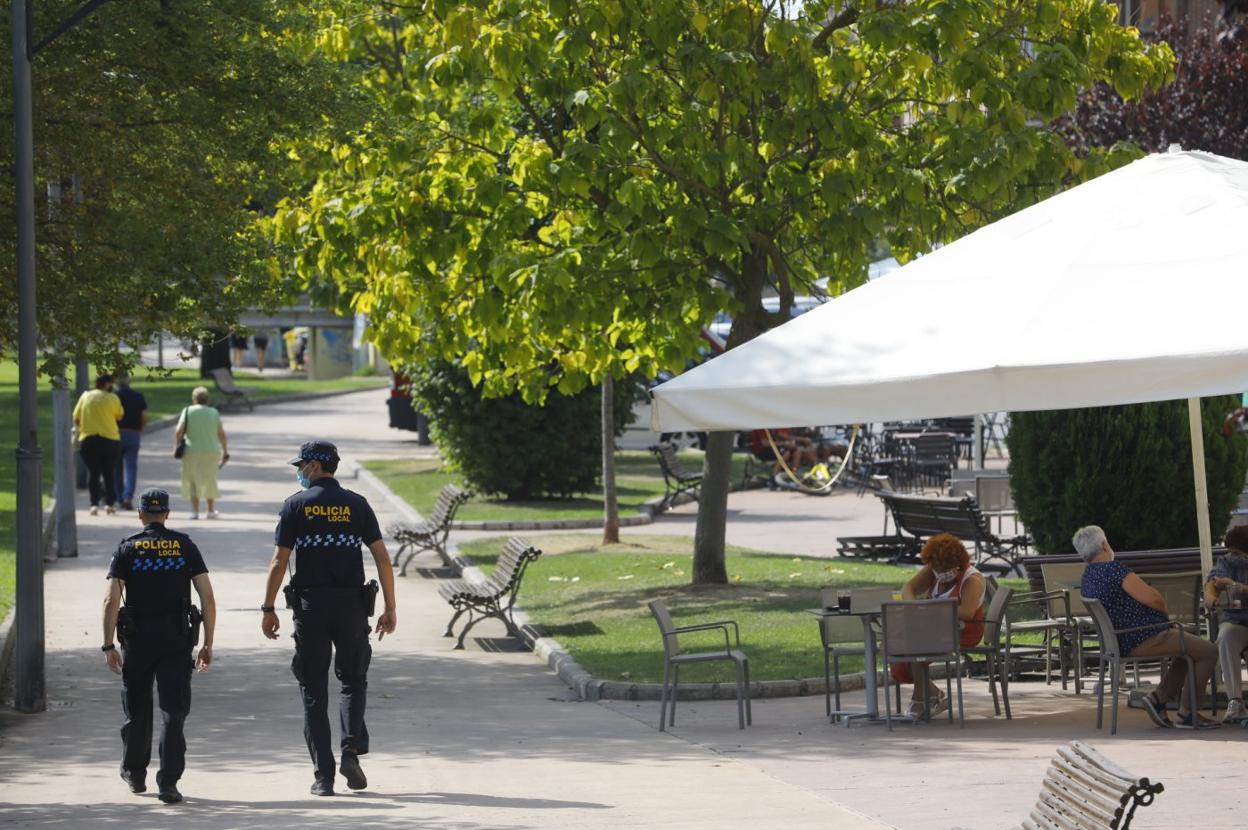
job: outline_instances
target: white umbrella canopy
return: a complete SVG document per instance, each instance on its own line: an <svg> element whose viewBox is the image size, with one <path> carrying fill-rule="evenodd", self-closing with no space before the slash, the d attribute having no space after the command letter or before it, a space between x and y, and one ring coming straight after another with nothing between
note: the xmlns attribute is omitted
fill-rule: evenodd
<svg viewBox="0 0 1248 830"><path fill-rule="evenodd" d="M1175 151L1151 155L1016 213L833 300L652 390L655 431L729 430L959 415L970 412L1048 410L1188 398L1203 569L1210 568L1210 540L1198 398L1248 389L1248 329L1235 316L1248 306L1248 163L1206 153Z"/></svg>
<svg viewBox="0 0 1248 830"><path fill-rule="evenodd" d="M1202 152L1154 154L1016 213L835 299L654 389L652 417L656 431L727 430L958 415L969 412L1047 410L1195 397L1248 390L1248 329L1234 315L1248 306L1248 164Z"/></svg>

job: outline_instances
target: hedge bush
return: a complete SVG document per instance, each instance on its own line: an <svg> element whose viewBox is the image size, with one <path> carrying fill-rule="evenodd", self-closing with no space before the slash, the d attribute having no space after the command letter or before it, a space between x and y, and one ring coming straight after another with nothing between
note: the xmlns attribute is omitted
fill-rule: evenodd
<svg viewBox="0 0 1248 830"><path fill-rule="evenodd" d="M552 389L544 406L527 405L519 395L485 399L464 370L449 362L439 362L411 371L411 393L419 408L431 418L431 435L446 460L478 494L500 494L511 500L562 497L595 489L601 468L600 411L600 387L591 387L570 397ZM618 436L631 418L631 397L628 393L618 394L615 411Z"/></svg>
<svg viewBox="0 0 1248 830"><path fill-rule="evenodd" d="M1073 553L1070 539L1075 530L1088 523L1102 526L1115 550L1125 550L1196 546L1197 530L1187 407L1185 400L1159 403L1059 411L1013 413L1008 437L1011 482L1018 513L1041 553ZM1216 541L1222 536L1243 485L1248 464L1248 439L1241 435L1225 438L1220 430L1225 415L1238 405L1237 395L1203 399L1202 409L1211 530Z"/></svg>

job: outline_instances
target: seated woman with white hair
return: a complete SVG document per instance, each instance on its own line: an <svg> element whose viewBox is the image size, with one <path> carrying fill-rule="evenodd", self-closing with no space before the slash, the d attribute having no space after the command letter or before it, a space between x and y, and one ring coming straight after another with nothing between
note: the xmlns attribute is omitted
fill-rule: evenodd
<svg viewBox="0 0 1248 830"><path fill-rule="evenodd" d="M1104 607L1115 630L1120 632L1117 638L1122 654L1133 657L1175 657L1185 654L1191 657L1194 665L1196 692L1200 695L1216 669L1218 652L1214 644L1171 624L1163 596L1125 565L1114 560L1114 552L1100 527L1090 525L1079 529L1071 540L1075 548L1087 565L1082 578L1081 593L1084 597L1099 600ZM1186 684L1187 664L1186 660L1172 660L1156 689L1142 699L1146 712L1158 726L1194 729L1215 727L1219 724L1194 712ZM1166 712L1166 703L1180 692L1179 719L1172 723Z"/></svg>

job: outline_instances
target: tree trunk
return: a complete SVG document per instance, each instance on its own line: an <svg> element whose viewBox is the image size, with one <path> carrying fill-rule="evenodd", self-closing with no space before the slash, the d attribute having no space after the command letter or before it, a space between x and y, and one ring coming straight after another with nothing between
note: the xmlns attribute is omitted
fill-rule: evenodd
<svg viewBox="0 0 1248 830"><path fill-rule="evenodd" d="M616 544L620 542L619 529L619 516L616 483L614 454L615 446L614 390L612 377L608 375L603 379L601 387L601 433L602 455L602 478L604 509L603 544Z"/></svg>
<svg viewBox="0 0 1248 830"><path fill-rule="evenodd" d="M725 556L727 500L730 487L732 451L736 432L710 432L708 438L695 532L692 574L692 585L728 583ZM762 292L767 280L768 263L766 254L754 246L743 258L735 291L744 308L734 320L727 344L728 350L751 339L771 324L762 305ZM787 318L789 301L782 298L783 314Z"/></svg>
<svg viewBox="0 0 1248 830"><path fill-rule="evenodd" d="M710 432L708 438L695 532L692 577L693 585L728 583L725 558L726 514L731 472L731 458L735 432Z"/></svg>

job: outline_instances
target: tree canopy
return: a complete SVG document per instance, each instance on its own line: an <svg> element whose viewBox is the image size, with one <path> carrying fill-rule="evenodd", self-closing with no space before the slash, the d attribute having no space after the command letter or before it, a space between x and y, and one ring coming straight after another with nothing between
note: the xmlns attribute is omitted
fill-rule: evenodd
<svg viewBox="0 0 1248 830"><path fill-rule="evenodd" d="M730 348L787 319L793 297L825 275L833 295L865 281L869 248L884 239L903 260L1113 165L1112 150L1075 155L1052 123L1075 105L1079 91L1104 82L1128 98L1167 79L1173 54L1117 24L1115 7L1100 0L878 0L868 3L768 0L422 0L401 4L341 1L316 44L327 56L364 66L378 116L348 141L325 145L327 164L307 195L281 204L272 224L274 238L301 278L346 308L371 314L370 335L396 363L456 359L491 395L517 391L538 402L552 386L571 393L606 376L679 367L696 349L698 329L722 309L734 313ZM711 436L695 543L694 581L725 581L722 538L731 440ZM774 291L780 308L768 311L761 300Z"/></svg>
<svg viewBox="0 0 1248 830"><path fill-rule="evenodd" d="M758 301L771 288L785 299L827 274L833 294L864 280L869 245L883 237L903 259L1104 166L1104 159L1076 159L1047 123L1073 107L1079 90L1103 81L1129 97L1162 81L1171 67L1167 48L1149 48L1115 22L1113 8L1096 0L1001 3L960 0L843 5L717 0L497 0L471 4L431 0L409 4L347 4L327 25L318 44L332 57L370 63L367 85L387 118L332 148L332 161L308 195L280 209L274 230L308 283L332 282L342 304L373 314L372 335L397 360L444 356L460 358L475 379L498 393L518 388L536 399L553 383L572 390L610 373L678 365L692 350L699 326L725 307L737 313L736 343L788 317L786 308L769 315Z"/></svg>
<svg viewBox="0 0 1248 830"><path fill-rule="evenodd" d="M269 245L256 231L256 218L298 182L286 146L293 137L321 128L321 119L355 94L340 64L303 60L288 49L284 38L316 22L303 6L271 0L137 0L122 4L106 4L35 56L33 67L36 163L38 313L42 347L66 356L81 356L108 366L120 360L119 344L137 345L163 329L192 340L208 326L229 327L243 307L266 302L276 288L257 267ZM13 349L16 336L16 285L10 278L0 282L0 355ZM82 4L65 0L36 3L35 42ZM12 199L0 200L0 243L6 263L13 261L15 219ZM6 59L0 73L5 120L12 122L11 66ZM0 142L0 165L12 166L13 143ZM46 185L65 181L60 200L45 199Z"/></svg>
<svg viewBox="0 0 1248 830"><path fill-rule="evenodd" d="M1153 36L1173 49L1177 58L1173 82L1129 101L1112 88L1100 83L1081 94L1076 108L1060 125L1076 148L1105 147L1128 141L1149 152L1163 152L1173 142L1189 150L1203 150L1232 158L1248 159L1248 37L1225 37L1209 27L1190 33L1171 21L1159 27Z"/></svg>

